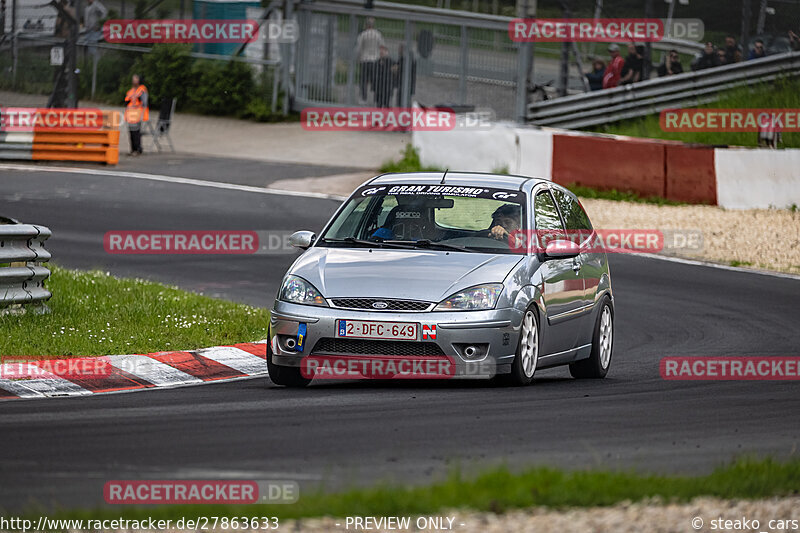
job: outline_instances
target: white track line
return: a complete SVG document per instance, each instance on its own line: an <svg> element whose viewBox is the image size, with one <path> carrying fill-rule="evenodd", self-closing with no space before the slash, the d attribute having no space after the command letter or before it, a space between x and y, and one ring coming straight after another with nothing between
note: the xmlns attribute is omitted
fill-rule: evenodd
<svg viewBox="0 0 800 533"><path fill-rule="evenodd" d="M343 201L346 197L321 193L291 191L240 185L228 183L169 176L110 170L92 169L86 169L71 167L37 166L14 164L0 164L0 170L6 170L52 172L86 174L138 179L190 185L245 192L264 194L327 199ZM731 271L790 279L800 280L800 276L792 274L749 269L710 262L651 254L640 253L635 255L655 259L697 266L701 266Z"/></svg>
<svg viewBox="0 0 800 533"><path fill-rule="evenodd" d="M87 169L71 167L41 166L10 164L0 164L0 170L8 170L38 172L70 173L99 176L106 176L154 181L207 187L220 189L263 194L299 197L307 197L343 201L347 197L322 193L292 191L219 182L155 174L99 169Z"/></svg>
<svg viewBox="0 0 800 533"><path fill-rule="evenodd" d="M630 254L630 255L653 259L697 266L702 266L738 272L753 274L757 274L787 279L800 280L800 275L788 273L776 272L761 270L756 270L699 260L688 259L677 257L643 253Z"/></svg>

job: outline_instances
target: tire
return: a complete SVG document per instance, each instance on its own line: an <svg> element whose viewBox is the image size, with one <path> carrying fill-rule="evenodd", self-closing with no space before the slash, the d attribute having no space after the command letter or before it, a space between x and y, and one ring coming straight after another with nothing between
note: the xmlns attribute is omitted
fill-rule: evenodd
<svg viewBox="0 0 800 533"><path fill-rule="evenodd" d="M276 365L272 361L272 353L269 341L267 344L267 365L270 380L276 385L295 388L300 388L305 387L310 384L312 380L303 376L300 369L296 367L289 367Z"/></svg>
<svg viewBox="0 0 800 533"><path fill-rule="evenodd" d="M569 365L570 374L575 378L582 379L600 379L605 377L609 369L613 350L614 328L614 311L609 297L605 296L602 301L601 309L596 320L593 337L590 357L576 362Z"/></svg>
<svg viewBox="0 0 800 533"><path fill-rule="evenodd" d="M540 333L538 316L535 307L531 306L526 311L522 320L516 355L511 365L511 373L506 377L509 383L515 385L527 385L531 383L536 370L540 347Z"/></svg>

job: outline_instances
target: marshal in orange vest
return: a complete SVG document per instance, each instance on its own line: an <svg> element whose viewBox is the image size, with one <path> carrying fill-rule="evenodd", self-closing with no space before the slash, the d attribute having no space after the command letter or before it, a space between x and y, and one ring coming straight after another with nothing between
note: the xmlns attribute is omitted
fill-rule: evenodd
<svg viewBox="0 0 800 533"><path fill-rule="evenodd" d="M127 91L125 99L126 103L125 118L127 123L138 123L149 120L149 108L146 103L148 94L147 88L143 85L138 85L137 87L133 87Z"/></svg>

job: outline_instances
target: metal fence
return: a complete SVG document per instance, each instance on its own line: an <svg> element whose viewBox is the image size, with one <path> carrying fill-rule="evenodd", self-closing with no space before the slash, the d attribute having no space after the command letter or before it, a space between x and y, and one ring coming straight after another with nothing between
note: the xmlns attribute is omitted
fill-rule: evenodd
<svg viewBox="0 0 800 533"><path fill-rule="evenodd" d="M376 94L369 83L365 94L361 90L367 79L356 53L356 43L368 17L372 17L388 48L390 57L397 67L392 77L390 106L406 106L413 100L428 106L443 104L493 109L499 118L513 118L517 80L518 45L508 39L508 18L378 2L373 10L365 10L360 2L319 2L299 4L297 14L302 39L297 43L295 63L295 104L297 109L312 106L353 105L376 105ZM411 56L404 56L400 49L402 44Z"/></svg>
<svg viewBox="0 0 800 533"><path fill-rule="evenodd" d="M0 310L16 304L43 303L51 297L51 293L45 288L44 281L50 277L50 270L41 264L50 260L51 255L45 248L45 242L51 235L51 231L44 226L21 224L0 224Z"/></svg>
<svg viewBox="0 0 800 533"><path fill-rule="evenodd" d="M529 121L536 125L569 128L578 128L608 123L658 113L665 109L702 105L716 100L720 92L738 87L747 86L800 75L800 51L767 57L759 60L744 62L640 82L611 89L577 95L531 104L528 115Z"/></svg>

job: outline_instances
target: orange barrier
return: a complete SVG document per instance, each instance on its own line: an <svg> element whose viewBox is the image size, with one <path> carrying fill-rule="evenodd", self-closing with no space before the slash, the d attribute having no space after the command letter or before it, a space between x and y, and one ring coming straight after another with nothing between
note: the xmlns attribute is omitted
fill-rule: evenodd
<svg viewBox="0 0 800 533"><path fill-rule="evenodd" d="M119 160L119 131L109 130L97 131L63 130L54 129L34 133L32 156L32 160L81 161L102 162L108 164L117 164Z"/></svg>
<svg viewBox="0 0 800 533"><path fill-rule="evenodd" d="M21 108L5 108L6 118L3 123L7 133L0 133L0 159L15 159L61 161L78 161L97 162L115 165L119 162L120 113L116 111L107 111L75 109L64 109L44 110ZM47 124L66 123L74 127L51 127Z"/></svg>

